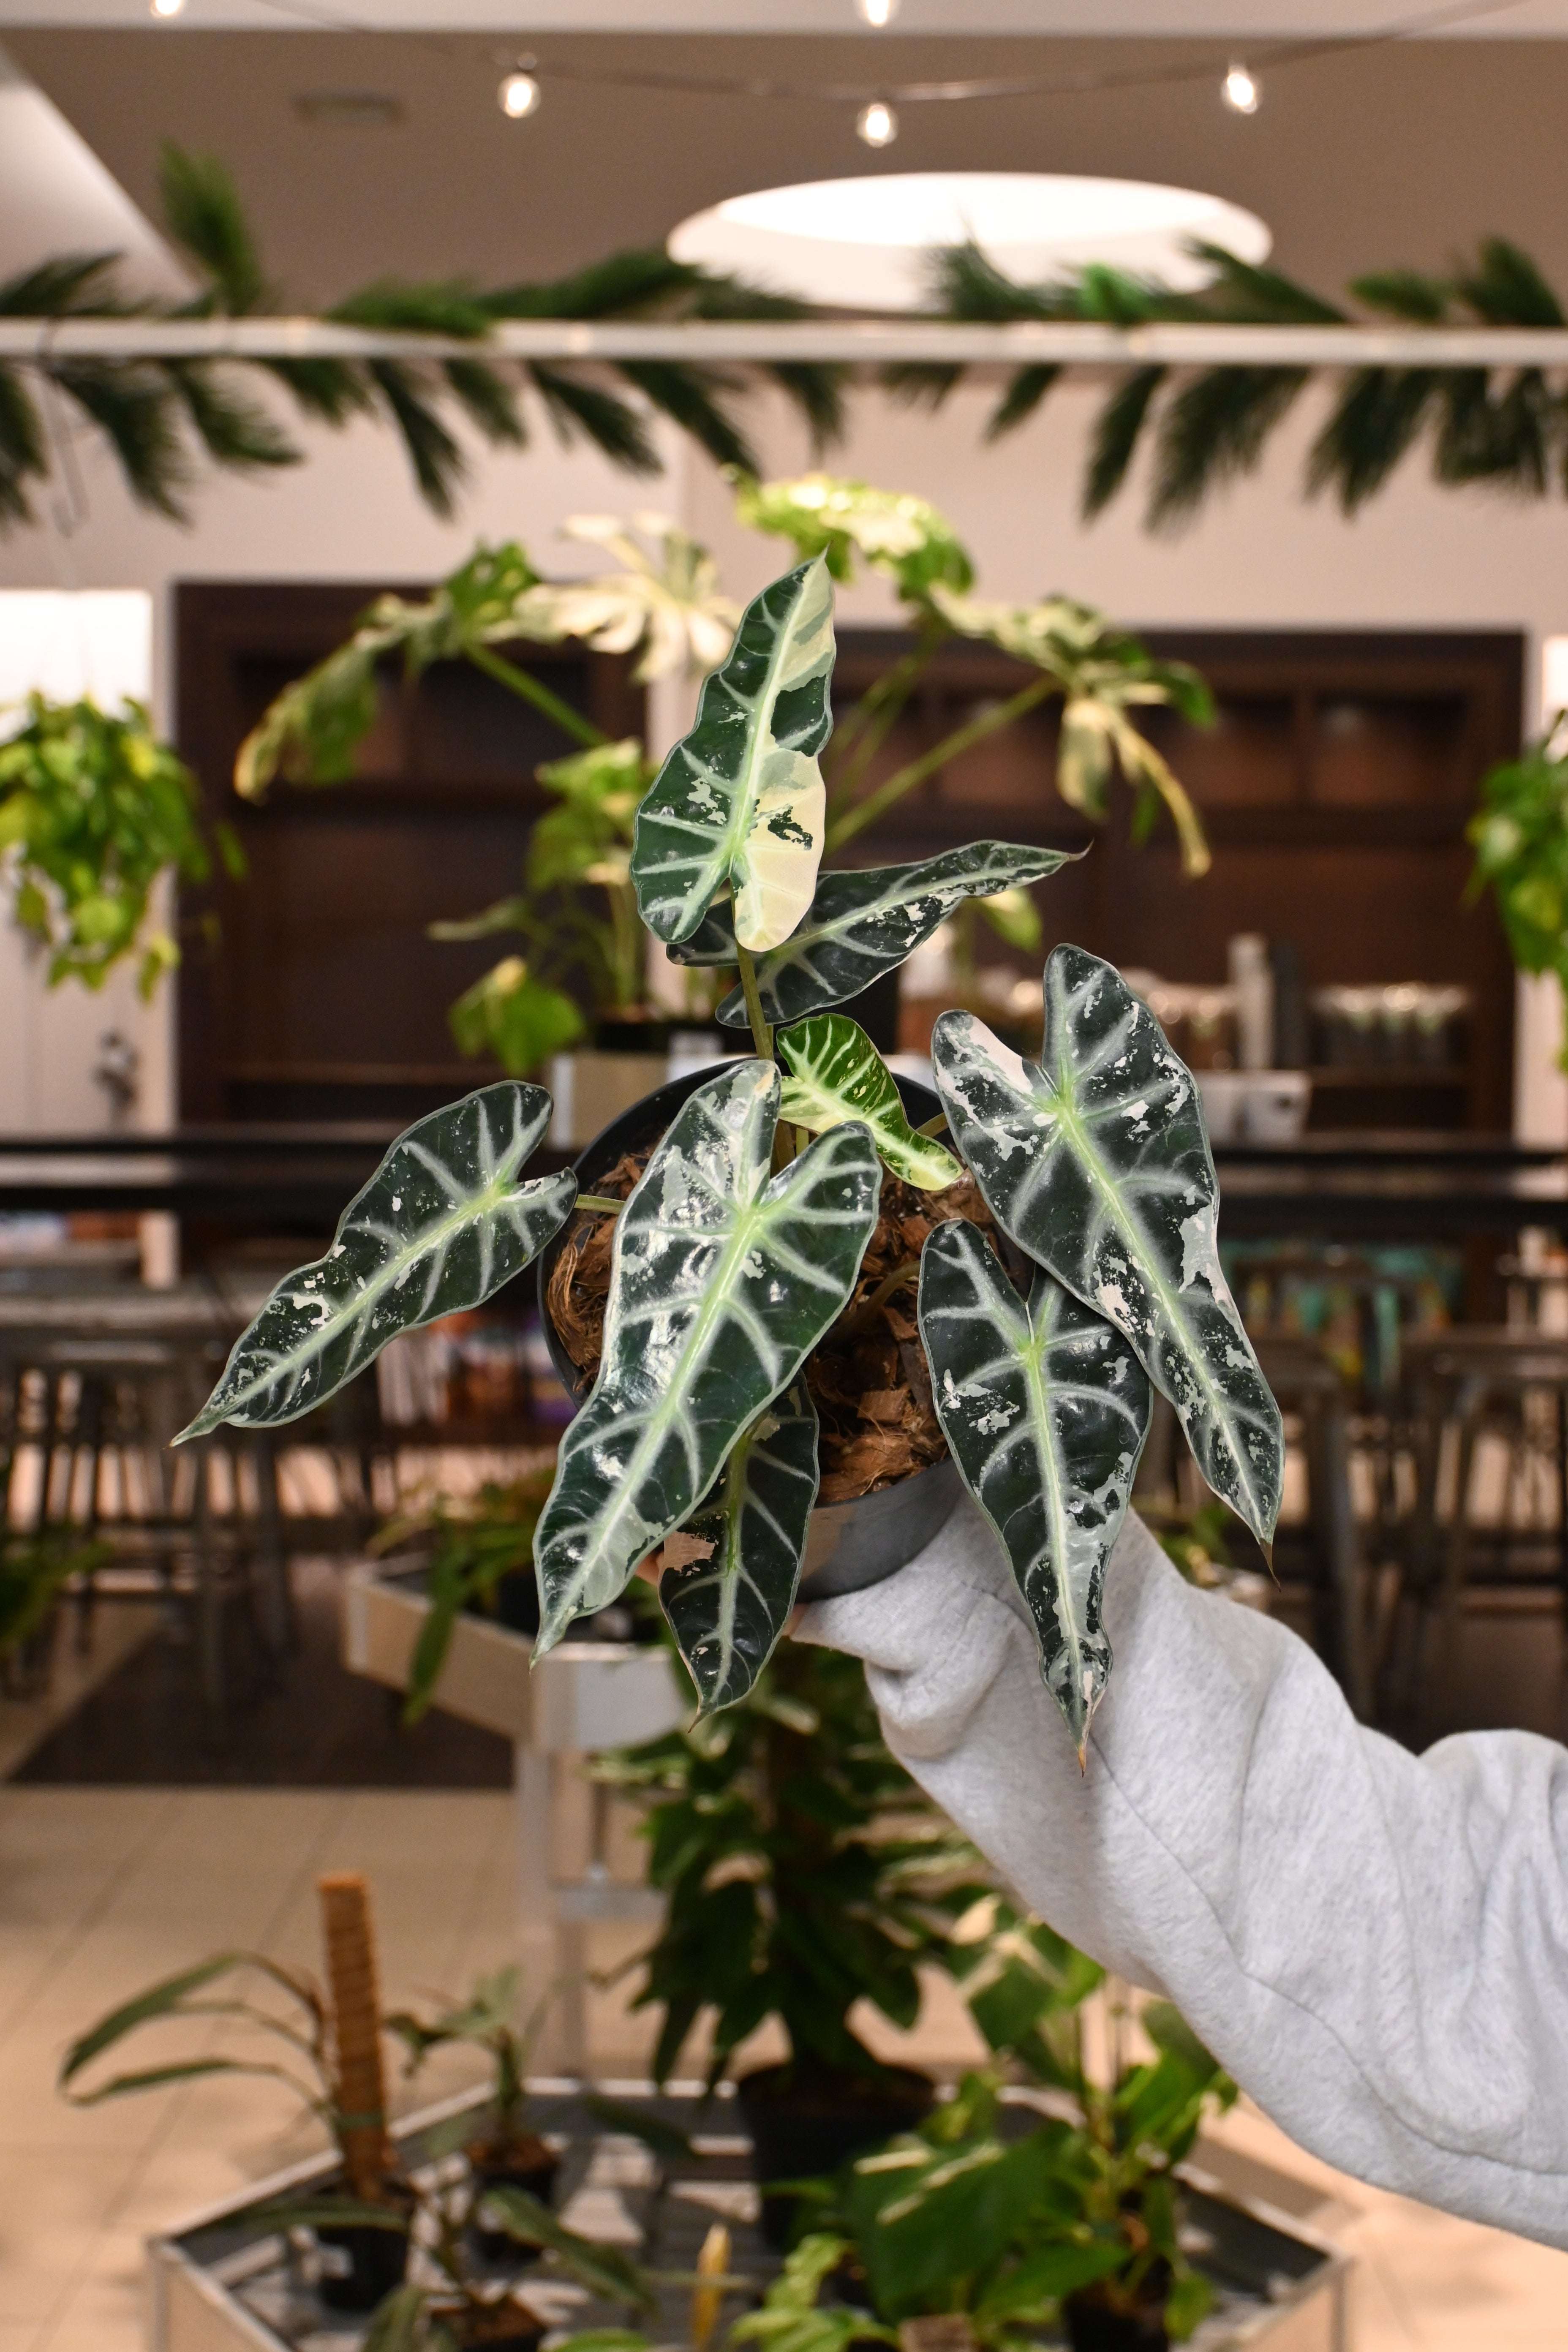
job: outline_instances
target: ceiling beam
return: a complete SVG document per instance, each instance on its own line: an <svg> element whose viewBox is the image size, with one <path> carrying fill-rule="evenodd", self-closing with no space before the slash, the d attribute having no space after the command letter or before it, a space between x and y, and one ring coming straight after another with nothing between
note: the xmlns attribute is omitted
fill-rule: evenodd
<svg viewBox="0 0 1568 2352"><path fill-rule="evenodd" d="M364 330L312 319L279 317L205 320L140 319L0 319L0 361L322 358L418 360L486 357L521 361L683 361L693 363L834 362L868 364L929 362L1014 367L1026 364L1228 366L1516 368L1568 366L1568 328L1548 329L1157 323L1125 329L1074 320L972 325L908 319L869 321L654 322L504 321L480 341Z"/></svg>

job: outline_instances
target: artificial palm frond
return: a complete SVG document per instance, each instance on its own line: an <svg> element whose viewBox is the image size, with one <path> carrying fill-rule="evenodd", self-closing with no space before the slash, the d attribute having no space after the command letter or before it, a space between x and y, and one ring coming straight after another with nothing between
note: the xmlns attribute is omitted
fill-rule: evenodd
<svg viewBox="0 0 1568 2352"><path fill-rule="evenodd" d="M1332 487L1342 512L1350 518L1383 486L1425 429L1441 381L1436 371L1375 368L1354 371L1347 379L1329 419L1314 444L1308 461L1308 488L1312 493Z"/></svg>
<svg viewBox="0 0 1568 2352"><path fill-rule="evenodd" d="M237 391L225 370L209 362L167 362L163 368L206 452L220 466L242 471L288 467L301 462L302 452L280 430L268 412Z"/></svg>
<svg viewBox="0 0 1568 2352"><path fill-rule="evenodd" d="M461 448L424 395L417 371L395 361L369 362L367 370L404 441L419 488L431 509L445 520L454 513L457 491L468 470Z"/></svg>
<svg viewBox="0 0 1568 2352"><path fill-rule="evenodd" d="M735 379L710 370L699 371L674 362L624 362L617 371L656 407L699 442L720 466L732 466L746 473L755 472L757 460L749 444L718 403L709 386L735 389Z"/></svg>
<svg viewBox="0 0 1568 2352"><path fill-rule="evenodd" d="M1034 415L1063 371L1058 364L1037 364L1017 371L989 417L984 429L984 438L992 443L1016 429Z"/></svg>
<svg viewBox="0 0 1568 2352"><path fill-rule="evenodd" d="M374 415L376 404L371 386L351 362L338 359L311 357L300 359L271 359L256 362L287 389L301 413L339 429L357 415Z"/></svg>
<svg viewBox="0 0 1568 2352"><path fill-rule="evenodd" d="M1086 520L1094 518L1120 490L1130 467L1153 401L1170 372L1161 365L1140 369L1127 379L1102 406L1096 420L1081 499L1081 512Z"/></svg>
<svg viewBox="0 0 1568 2352"><path fill-rule="evenodd" d="M47 447L37 406L28 393L18 370L0 362L0 528L8 523L25 524L33 519L26 487L29 478L46 478L48 469Z"/></svg>
<svg viewBox="0 0 1568 2352"><path fill-rule="evenodd" d="M192 468L179 428L178 400L166 372L142 363L108 363L77 361L52 362L47 372L54 382L90 419L112 446L128 486L137 501L171 520L183 522L188 519L183 497L192 481Z"/></svg>
<svg viewBox="0 0 1568 2352"><path fill-rule="evenodd" d="M1531 258L1507 240L1493 236L1483 240L1476 267L1455 273L1454 289L1479 318L1490 324L1544 328L1563 326L1565 317L1557 298Z"/></svg>
<svg viewBox="0 0 1568 2352"><path fill-rule="evenodd" d="M246 215L230 175L216 157L189 152L166 140L159 152L158 184L163 220L173 238L209 281L209 300L200 308L216 308L231 316L247 316L266 309L274 299Z"/></svg>
<svg viewBox="0 0 1568 2352"><path fill-rule="evenodd" d="M450 389L472 424L493 445L524 446L527 440L526 426L512 387L494 369L480 361L446 362L442 372Z"/></svg>
<svg viewBox="0 0 1568 2352"><path fill-rule="evenodd" d="M1154 480L1147 514L1151 530L1170 530L1189 520L1208 492L1221 481L1253 470L1261 459L1268 439L1310 378L1306 369L1230 367L1206 371L1192 378L1164 406L1158 429Z"/></svg>
<svg viewBox="0 0 1568 2352"><path fill-rule="evenodd" d="M626 471L645 475L658 474L661 469L659 458L637 412L616 395L565 371L542 362L531 362L527 373L544 402L559 438L567 446L580 434Z"/></svg>
<svg viewBox="0 0 1568 2352"><path fill-rule="evenodd" d="M0 315L21 317L62 317L73 315L121 315L132 307L117 299L113 281L118 256L106 254L58 257L20 273L0 285Z"/></svg>
<svg viewBox="0 0 1568 2352"><path fill-rule="evenodd" d="M691 266L676 261L660 248L626 248L565 278L539 284L520 284L489 292L481 299L491 319L600 319L646 310L701 281L705 274Z"/></svg>

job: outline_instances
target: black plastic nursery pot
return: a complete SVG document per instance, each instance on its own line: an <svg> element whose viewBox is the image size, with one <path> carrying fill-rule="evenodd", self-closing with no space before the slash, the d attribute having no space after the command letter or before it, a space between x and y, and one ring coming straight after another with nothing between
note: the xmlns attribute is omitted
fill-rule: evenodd
<svg viewBox="0 0 1568 2352"><path fill-rule="evenodd" d="M800 1587L803 1599L826 1599L874 1585L910 1562L946 1524L963 1494L961 1480L951 1458L945 1458L906 1480L851 1501L818 1506L812 1514ZM574 1164L581 1191L591 1192L624 1155L649 1147L665 1131L688 1098L717 1073L710 1068L688 1074L658 1088L613 1121L584 1149ZM561 1343L552 1318L548 1297L550 1282L571 1222L546 1249L539 1263L538 1289L542 1328L554 1368L570 1395L580 1402L588 1386ZM896 1083L910 1124L921 1125L941 1112L942 1105L931 1088L899 1075Z"/></svg>
<svg viewBox="0 0 1568 2352"><path fill-rule="evenodd" d="M404 2280L408 2261L413 2197L388 2193L387 2204L399 2216L396 2228L357 2224L319 2226L314 2232L321 2258L317 2292L321 2304L331 2310L361 2315L371 2313Z"/></svg>
<svg viewBox="0 0 1568 2352"><path fill-rule="evenodd" d="M790 2067L775 2065L748 2073L736 2083L736 2097L753 2148L753 2176L763 2189L762 2231L768 2243L780 2252L787 2246L799 2199L789 2194L767 2194L767 2184L827 2177L900 2133L912 2129L931 2111L937 2095L929 2077L910 2068L888 2068L879 2078L834 2084L793 2082Z"/></svg>
<svg viewBox="0 0 1568 2352"><path fill-rule="evenodd" d="M546 2332L546 2324L524 2305L506 2298L499 2302L464 2310L437 2306L437 2315L463 2352L536 2352Z"/></svg>
<svg viewBox="0 0 1568 2352"><path fill-rule="evenodd" d="M1062 2309L1071 2352L1169 2352L1170 2339L1163 2319L1164 2292L1131 2312L1115 2307L1092 2288L1067 2299Z"/></svg>
<svg viewBox="0 0 1568 2352"><path fill-rule="evenodd" d="M552 2203L561 2159L542 2143L501 2154L481 2143L472 2143L466 2151L475 2192L473 2213L467 2234L475 2252L486 2263L521 2266L537 2260L541 2250L528 2245L504 2230L487 2226L482 2216L485 2193L499 2189L517 2189L546 2205Z"/></svg>

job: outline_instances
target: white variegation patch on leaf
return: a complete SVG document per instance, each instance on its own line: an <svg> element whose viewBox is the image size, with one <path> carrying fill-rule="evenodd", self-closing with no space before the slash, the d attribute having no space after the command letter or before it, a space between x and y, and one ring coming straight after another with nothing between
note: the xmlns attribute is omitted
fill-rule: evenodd
<svg viewBox="0 0 1568 2352"><path fill-rule="evenodd" d="M587 1401L563 1437L556 1478L534 1538L542 1611L536 1656L558 1642L574 1618L615 1600L643 1557L684 1524L712 1486L735 1441L784 1388L851 1296L877 1215L881 1173L869 1131L858 1125L836 1128L775 1176L769 1173L781 1092L774 1065L747 1058L700 1086L677 1115L616 1220L600 1372Z"/></svg>
<svg viewBox="0 0 1568 2352"><path fill-rule="evenodd" d="M921 1259L918 1313L938 1417L964 1482L1001 1540L1037 1629L1044 1680L1062 1711L1082 1759L1090 1717L1106 1686L1112 1658L1100 1619L1106 1560L1122 1523L1151 1416L1149 1380L1126 1339L1040 1268L1025 1302L977 1228L963 1220L942 1224L929 1237Z"/></svg>
<svg viewBox="0 0 1568 2352"><path fill-rule="evenodd" d="M757 978L765 1019L781 1026L846 1001L907 960L967 898L990 898L1047 877L1069 860L1069 853L998 842L982 842L904 866L821 874L809 911L792 937L758 961ZM717 906L686 941L671 949L672 959L686 964L733 964L736 940L727 907ZM721 1003L717 1018L729 1026L745 1026L748 1015L738 988Z"/></svg>
<svg viewBox="0 0 1568 2352"><path fill-rule="evenodd" d="M705 1713L738 1701L752 1687L780 1637L795 1601L818 1481L818 1421L804 1380L798 1379L752 1422L733 1445L717 1484L666 1551L692 1539L691 1555L680 1565L665 1564L658 1595Z"/></svg>
<svg viewBox="0 0 1568 2352"><path fill-rule="evenodd" d="M631 869L644 921L667 944L690 937L719 894L731 890L734 937L750 951L762 953L789 936L811 904L824 841L825 790L817 759L831 733L830 684L835 653L831 581L819 558L777 580L747 607L728 660L704 682L696 727L670 753L638 810Z"/></svg>
<svg viewBox="0 0 1568 2352"><path fill-rule="evenodd" d="M861 1120L869 1128L883 1162L893 1173L921 1190L941 1191L960 1181L963 1171L957 1159L940 1143L916 1133L908 1121L894 1077L867 1034L846 1014L819 1013L780 1033L776 1046L790 1074L784 1086L782 1117L817 1134L850 1120Z"/></svg>
<svg viewBox="0 0 1568 2352"><path fill-rule="evenodd" d="M1281 1421L1221 1271L1216 1232L1218 1189L1195 1085L1153 1017L1110 966L1074 946L1055 950L1045 970L1045 1036L1040 1065L1025 1062L970 1013L947 1013L937 1023L931 1048L937 1085L956 1142L999 1223L1040 1265L1129 1338L1151 1378L1174 1405L1203 1475L1266 1546L1271 1541L1280 1503L1284 1450Z"/></svg>
<svg viewBox="0 0 1568 2352"><path fill-rule="evenodd" d="M577 1193L571 1171L521 1183L521 1171L545 1132L552 1108L549 1094L536 1087L509 1081L484 1088L416 1123L392 1146L376 1174L344 1212L331 1252L285 1278L237 1343L213 1396L180 1438L194 1438L226 1422L250 1428L290 1422L325 1401L370 1363L392 1338L437 1318L475 1307L531 1263L567 1219Z"/></svg>

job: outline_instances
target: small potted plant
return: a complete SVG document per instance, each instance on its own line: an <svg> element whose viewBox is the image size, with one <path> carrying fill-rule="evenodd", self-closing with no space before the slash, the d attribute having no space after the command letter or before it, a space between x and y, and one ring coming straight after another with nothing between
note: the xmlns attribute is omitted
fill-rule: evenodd
<svg viewBox="0 0 1568 2352"><path fill-rule="evenodd" d="M1080 1754L1112 1664L1100 1620L1103 1579L1150 1423L1152 1383L1170 1399L1203 1477L1268 1548L1280 1503L1283 1427L1219 1265L1216 1181L1196 1087L1155 1021L1110 965L1064 944L1046 962L1042 1055L1028 1063L969 1012L945 1013L932 1033L936 1096L902 1089L862 1030L835 1008L905 960L963 900L1043 879L1064 862L1059 851L984 841L904 866L820 872L834 646L829 565L817 556L776 580L745 611L730 656L704 684L695 728L672 751L637 808L630 871L643 920L679 957L738 971L718 1019L750 1031L752 1055L650 1096L592 1194L569 1172L524 1182L521 1171L550 1114L541 1088L490 1087L410 1129L345 1214L331 1253L283 1282L236 1347L214 1394L186 1433L287 1422L334 1391L400 1330L481 1300L561 1235L555 1265L575 1254L564 1291L547 1265L542 1290L558 1343L595 1249L604 1267L597 1372L563 1444L533 1545L542 1608L536 1657L621 1594L644 1560L662 1553L664 1606L704 1709L742 1697L779 1641L808 1564L860 1582L893 1571L931 1539L964 1485L997 1533L1036 1625L1043 1673ZM817 1510L833 1414L869 1424L847 1526ZM874 1433L885 1423L908 1439L892 1463Z"/></svg>
<svg viewBox="0 0 1568 2352"><path fill-rule="evenodd" d="M642 1804L650 1882L668 1895L668 1914L656 1941L633 1962L644 1974L633 2005L661 2012L652 2069L661 2082L672 2073L700 2020L711 2025L708 2075L715 2083L739 2043L770 2018L784 2031L787 2060L743 2074L737 2088L763 2184L831 2172L851 2154L913 2124L931 2107L935 2087L923 2073L879 2063L850 2021L862 2000L900 2028L913 2024L921 2007L921 1966L946 1958L952 1925L975 1900L976 1857L896 1762L882 1741L859 1662L825 1650L786 1644L737 1705L658 1739L597 1759L595 1773ZM786 2240L795 2200L776 2194L763 2199L763 2228L776 2244Z"/></svg>
<svg viewBox="0 0 1568 2352"><path fill-rule="evenodd" d="M410 2075L417 2071L435 2049L458 2042L484 2050L493 2063L491 2102L483 2132L464 2146L473 2193L468 2231L481 2258L493 2262L517 2248L517 2239L488 2220L485 2207L492 2190L516 2189L548 2208L559 2168L558 2154L531 2127L526 2084L529 2062L549 2002L541 2000L525 2020L521 2015L521 1976L516 1966L507 1966L477 1981L466 2001L451 2004L426 2020L410 2011L395 2011L385 2019L386 2029L405 2043Z"/></svg>
<svg viewBox="0 0 1568 2352"><path fill-rule="evenodd" d="M106 2015L72 2044L60 2066L59 2086L74 2103L86 2105L212 2074L248 2074L284 2082L333 2136L341 2162L342 2184L288 2215L290 2221L314 2230L322 2256L318 2292L330 2309L364 2313L374 2309L404 2276L415 2199L386 2135L374 1947L366 1883L357 1874L336 1874L319 1882L330 1991L325 1995L310 1978L258 1951L218 1953L143 1990ZM91 2082L96 2062L134 2032L170 2022L216 2020L243 2028L265 2053L209 2050ZM248 1989L256 1981L285 1996L281 2008L265 2006Z"/></svg>

